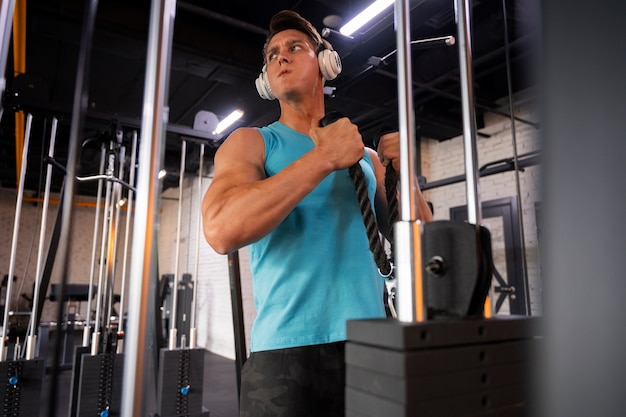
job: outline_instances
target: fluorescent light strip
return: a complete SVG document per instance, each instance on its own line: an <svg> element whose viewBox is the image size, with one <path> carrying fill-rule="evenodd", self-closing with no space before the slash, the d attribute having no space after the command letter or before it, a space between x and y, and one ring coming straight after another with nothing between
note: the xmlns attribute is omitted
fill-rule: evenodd
<svg viewBox="0 0 626 417"><path fill-rule="evenodd" d="M214 132L212 133L217 134L221 133L225 130L230 126L236 121L242 117L244 113L242 110L236 110L226 117L226 118L219 122Z"/></svg>
<svg viewBox="0 0 626 417"><path fill-rule="evenodd" d="M350 36L360 28L366 24L382 12L388 7L394 3L394 0L377 0L369 6L342 27L340 28L339 32L346 36Z"/></svg>

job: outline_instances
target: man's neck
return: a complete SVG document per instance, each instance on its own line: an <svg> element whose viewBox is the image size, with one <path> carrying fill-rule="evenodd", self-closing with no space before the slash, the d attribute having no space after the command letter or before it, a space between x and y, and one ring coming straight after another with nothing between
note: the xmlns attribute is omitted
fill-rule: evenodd
<svg viewBox="0 0 626 417"><path fill-rule="evenodd" d="M289 127L303 134L308 135L310 127L314 120L316 124L324 115L324 98L323 93L319 95L315 94L311 97L297 100L284 100L280 101L281 113L279 121Z"/></svg>
<svg viewBox="0 0 626 417"><path fill-rule="evenodd" d="M282 111L279 121L289 127L305 135L309 134L310 127L313 122L317 123L324 115L324 111L323 108L313 111L312 110L296 111Z"/></svg>

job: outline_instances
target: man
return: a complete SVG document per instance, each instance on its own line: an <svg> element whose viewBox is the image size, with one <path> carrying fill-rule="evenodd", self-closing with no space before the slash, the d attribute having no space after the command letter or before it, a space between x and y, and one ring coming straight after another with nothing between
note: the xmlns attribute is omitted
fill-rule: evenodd
<svg viewBox="0 0 626 417"><path fill-rule="evenodd" d="M384 280L379 274L368 244L368 240L348 168L359 162L367 179L369 196L373 203L376 192L384 198L384 166L391 163L399 170L399 146L397 133L382 136L377 153L365 148L357 127L344 117L325 127L318 127L324 115L323 75L327 71L318 54L328 47L310 23L293 11L281 11L272 18L264 51L264 92L279 99L281 114L279 120L263 128L242 128L233 132L216 153L214 178L203 200L203 226L207 242L222 255L249 244L254 300L257 312L251 335L251 354L242 371L240 416L342 416L344 412L344 342L346 338L346 320L386 317L382 299ZM423 220L430 220L431 214L420 192L417 204Z"/></svg>

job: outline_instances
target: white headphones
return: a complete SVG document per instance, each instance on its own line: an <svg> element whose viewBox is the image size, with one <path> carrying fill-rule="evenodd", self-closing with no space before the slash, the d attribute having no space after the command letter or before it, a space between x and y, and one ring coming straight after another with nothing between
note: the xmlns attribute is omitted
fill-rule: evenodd
<svg viewBox="0 0 626 417"><path fill-rule="evenodd" d="M322 76L324 80L333 80L342 72L342 64L339 54L334 50L329 42L323 39L322 41L326 47L318 53L318 63ZM261 98L269 100L275 99L275 97L270 86L267 74L267 66L264 64L261 72L255 81L256 88Z"/></svg>

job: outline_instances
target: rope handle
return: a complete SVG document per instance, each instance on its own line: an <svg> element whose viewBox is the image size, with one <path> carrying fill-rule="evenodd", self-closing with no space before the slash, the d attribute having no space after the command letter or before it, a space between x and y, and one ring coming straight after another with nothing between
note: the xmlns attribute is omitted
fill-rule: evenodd
<svg viewBox="0 0 626 417"><path fill-rule="evenodd" d="M361 167L358 162L349 168L349 174L354 184L359 206L368 238L369 246L371 253L372 253L380 275L387 278L391 277L393 270L393 266L385 251L380 238L378 225L367 193L367 188L364 174ZM390 213L389 218L391 227L396 220L398 216L396 195L397 181L397 176L394 170L390 163L387 168L385 180L386 196L388 201ZM320 121L320 126L324 127L345 116L339 112L333 111L326 114ZM391 185L388 185L387 176ZM394 196L391 200L389 196Z"/></svg>

